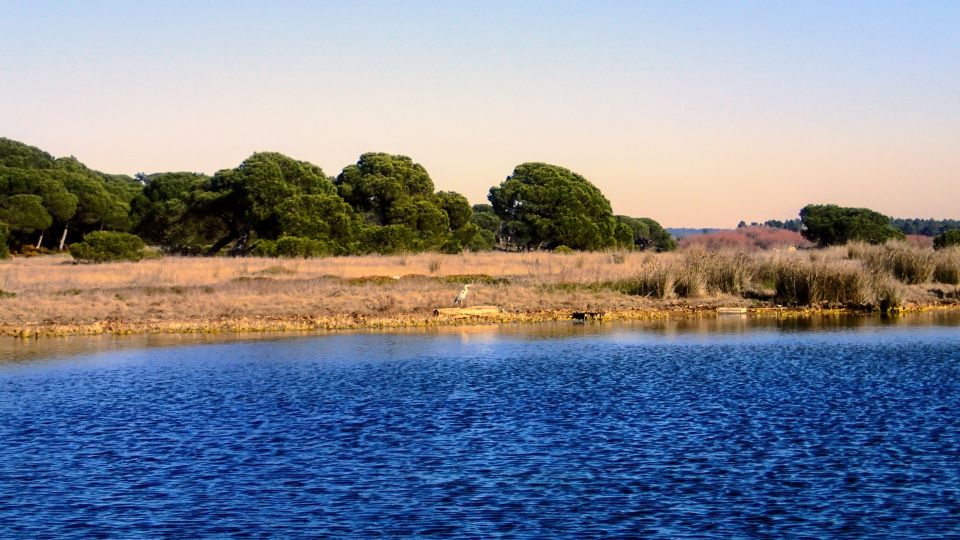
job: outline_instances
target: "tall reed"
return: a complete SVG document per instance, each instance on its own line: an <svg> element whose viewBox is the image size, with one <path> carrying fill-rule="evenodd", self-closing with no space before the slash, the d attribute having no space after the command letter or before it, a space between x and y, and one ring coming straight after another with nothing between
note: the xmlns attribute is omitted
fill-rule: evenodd
<svg viewBox="0 0 960 540"><path fill-rule="evenodd" d="M860 243L852 243L847 247L850 258L863 260L866 267L875 272L887 273L904 283L911 284L922 284L930 281L936 268L934 253L932 249L916 247L904 242L889 242L884 245L873 246Z"/></svg>
<svg viewBox="0 0 960 540"><path fill-rule="evenodd" d="M935 261L934 280L940 283L947 284L956 285L960 284L960 247L953 247L940 250L936 252Z"/></svg>
<svg viewBox="0 0 960 540"><path fill-rule="evenodd" d="M675 272L673 267L665 264L653 264L642 267L633 277L617 282L617 290L624 294L662 299L669 299L675 297Z"/></svg>
<svg viewBox="0 0 960 540"><path fill-rule="evenodd" d="M848 262L781 261L777 264L775 278L775 301L780 305L815 306L825 304L838 304L846 306L865 306L873 303L875 299L870 274L857 264Z"/></svg>

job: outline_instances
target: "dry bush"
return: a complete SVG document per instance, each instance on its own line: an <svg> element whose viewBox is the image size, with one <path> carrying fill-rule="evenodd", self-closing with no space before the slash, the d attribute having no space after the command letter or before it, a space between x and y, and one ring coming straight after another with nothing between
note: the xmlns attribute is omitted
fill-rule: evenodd
<svg viewBox="0 0 960 540"><path fill-rule="evenodd" d="M710 255L703 249L693 249L683 254L682 258L675 266L675 278L674 289L677 295L684 298L698 298L706 295L708 286L706 274Z"/></svg>
<svg viewBox="0 0 960 540"><path fill-rule="evenodd" d="M864 306L872 303L875 299L871 275L855 262L824 262L818 263L794 261L782 261L777 265L775 279L775 301L783 305L814 306L824 304L838 304L848 306Z"/></svg>
<svg viewBox="0 0 960 540"><path fill-rule="evenodd" d="M623 294L661 299L667 299L675 297L675 271L671 265L661 264L646 265L633 277L615 282L613 287Z"/></svg>
<svg viewBox="0 0 960 540"><path fill-rule="evenodd" d="M710 292L738 295L751 286L752 277L754 273L755 260L744 253L710 253L702 261L706 279L707 287Z"/></svg>
<svg viewBox="0 0 960 540"><path fill-rule="evenodd" d="M904 283L911 284L921 284L930 281L936 267L936 263L933 250L928 248L920 248L914 247L907 243L894 241L881 245L871 245L860 243L848 245L848 253L851 259L860 259L873 272L889 274Z"/></svg>
<svg viewBox="0 0 960 540"><path fill-rule="evenodd" d="M930 236L918 235L906 235L905 240L906 243L915 248L925 249L927 248L932 249L934 245L934 237Z"/></svg>
<svg viewBox="0 0 960 540"><path fill-rule="evenodd" d="M699 298L710 295L721 294L739 294L750 287L755 261L749 256L743 253L714 253L697 248L684 252L679 257L663 257L655 264L646 264L634 275L617 283L616 288L624 293L659 298L669 298L676 296L683 298Z"/></svg>
<svg viewBox="0 0 960 540"><path fill-rule="evenodd" d="M751 251L805 247L813 245L796 232L789 230L761 226L757 227L744 227L732 230L720 231L699 235L686 236L679 241L680 250L699 248L715 251L721 250Z"/></svg>
<svg viewBox="0 0 960 540"><path fill-rule="evenodd" d="M935 254L935 268L933 276L934 280L939 283L954 285L960 284L960 247L953 247L939 250Z"/></svg>
<svg viewBox="0 0 960 540"><path fill-rule="evenodd" d="M847 243L846 247L847 249L847 257L851 259L862 260L866 259L868 255L877 249L878 247L861 241L852 241Z"/></svg>
<svg viewBox="0 0 960 540"><path fill-rule="evenodd" d="M885 276L874 276L874 282L873 286L875 299L880 311L885 312L900 308L905 304L906 292L902 283L895 279Z"/></svg>

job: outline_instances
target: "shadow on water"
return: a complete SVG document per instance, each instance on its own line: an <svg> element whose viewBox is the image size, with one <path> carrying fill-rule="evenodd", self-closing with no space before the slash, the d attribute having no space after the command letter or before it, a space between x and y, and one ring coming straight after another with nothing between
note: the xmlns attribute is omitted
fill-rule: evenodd
<svg viewBox="0 0 960 540"><path fill-rule="evenodd" d="M634 321L580 323L573 321L496 325L402 328L397 329L267 333L173 334L150 334L119 336L75 336L35 339L0 338L0 364L129 350L312 338L327 336L369 335L443 337L458 337L463 343L503 340L554 340L608 337L640 336L675 341L706 339L763 333L826 332L851 331L860 329L877 330L890 327L904 329L960 326L960 311L915 313L890 317L850 314L814 315L794 317L761 317L742 315L728 315Z"/></svg>

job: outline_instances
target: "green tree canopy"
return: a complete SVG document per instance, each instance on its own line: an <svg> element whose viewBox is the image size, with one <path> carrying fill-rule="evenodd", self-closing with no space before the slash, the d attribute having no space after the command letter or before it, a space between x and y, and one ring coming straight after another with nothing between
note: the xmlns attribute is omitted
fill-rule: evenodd
<svg viewBox="0 0 960 540"><path fill-rule="evenodd" d="M472 209L465 197L455 192L434 192L434 184L426 170L406 156L381 153L364 153L357 163L347 166L335 180L339 195L350 204L372 230L365 234L366 250L382 252L433 250L441 249L447 252L459 252L476 236L478 229L472 222ZM386 230L375 230L384 227L392 227ZM407 231L401 231L395 227L403 227Z"/></svg>
<svg viewBox="0 0 960 540"><path fill-rule="evenodd" d="M49 154L39 149L11 139L0 137L0 166L24 169L49 169L54 167L54 158Z"/></svg>
<svg viewBox="0 0 960 540"><path fill-rule="evenodd" d="M21 194L37 195L41 197L43 205L52 218L62 222L69 221L76 212L78 197L68 191L64 183L64 178L69 174L62 171L50 169L25 169L0 166L0 197Z"/></svg>
<svg viewBox="0 0 960 540"><path fill-rule="evenodd" d="M646 224L650 232L650 242L648 247L652 246L658 252L677 250L677 243L670 233L663 228L658 222L651 218L637 218L641 221Z"/></svg>
<svg viewBox="0 0 960 540"><path fill-rule="evenodd" d="M458 193L450 191L441 191L436 194L440 206L447 215L451 231L455 231L472 222L473 210L468 201L464 196Z"/></svg>
<svg viewBox="0 0 960 540"><path fill-rule="evenodd" d="M130 202L139 192L142 186L131 177L123 175L111 175L92 170L72 156L56 159L54 165L56 169L67 172L64 182L68 189L79 198L77 212L73 221L80 226L81 232L88 232L102 228L115 231L127 231L134 225L130 217Z"/></svg>
<svg viewBox="0 0 960 540"><path fill-rule="evenodd" d="M502 220L501 234L513 245L529 248L553 248L560 245L565 245L574 249L593 250L614 246L617 242L615 234L617 224L608 201L597 188L582 176L562 167L543 163L525 163L517 166L512 174L498 186L491 188L489 198L495 212Z"/></svg>
<svg viewBox="0 0 960 540"><path fill-rule="evenodd" d="M47 229L52 223L52 218L44 207L42 197L35 195L20 194L0 199L0 220L8 224L11 230L15 232L30 233Z"/></svg>
<svg viewBox="0 0 960 540"><path fill-rule="evenodd" d="M204 211L220 216L228 232L211 247L210 253L215 253L231 242L236 242L232 252L245 253L250 235L254 234L261 238L276 239L280 234L280 221L277 209L281 202L294 195L310 195L335 194L335 188L319 167L310 163L293 159L278 153L267 152L254 154L236 168L218 171L211 179L207 189L213 196L203 200Z"/></svg>
<svg viewBox="0 0 960 540"><path fill-rule="evenodd" d="M7 245L9 233L9 228L4 222L0 221L0 259L3 259L9 257L9 250Z"/></svg>
<svg viewBox="0 0 960 540"><path fill-rule="evenodd" d="M135 225L134 230L141 237L162 247L169 252L197 254L227 234L226 227L218 215L206 211L206 203L215 196L205 190L210 178L202 174L186 172L172 172L143 176L145 184L142 192L131 201L131 218Z"/></svg>
<svg viewBox="0 0 960 540"><path fill-rule="evenodd" d="M656 221L650 218L639 218L617 215L618 226L626 228L627 244L631 245L640 250L653 249L659 252L677 249L677 244L674 238Z"/></svg>
<svg viewBox="0 0 960 540"><path fill-rule="evenodd" d="M903 233L893 227L888 217L869 209L844 207L830 204L826 205L808 205L801 210L800 215L804 228L801 232L803 237L821 247L844 244L853 239L875 244L882 243L890 239L904 238Z"/></svg>
<svg viewBox="0 0 960 540"><path fill-rule="evenodd" d="M615 216L619 226L620 224L626 227L629 233L628 242L636 248L642 250L650 246L651 242L651 238L650 229L647 223L640 219L621 215Z"/></svg>
<svg viewBox="0 0 960 540"><path fill-rule="evenodd" d="M450 191L441 191L436 194L439 205L448 217L450 237L441 248L448 252L459 252L471 245L476 246L481 245L473 241L481 229L473 221L473 210L468 201L463 195Z"/></svg>
<svg viewBox="0 0 960 540"><path fill-rule="evenodd" d="M960 246L960 229L946 231L936 236L933 243L935 249L938 250L953 246Z"/></svg>
<svg viewBox="0 0 960 540"><path fill-rule="evenodd" d="M491 233L498 234L500 230L501 220L490 204L477 204L473 206L473 216L472 221L482 229L490 231Z"/></svg>
<svg viewBox="0 0 960 540"><path fill-rule="evenodd" d="M279 204L277 210L279 214L282 234L322 241L335 247L331 250L338 254L348 254L357 251L362 227L362 222L349 205L335 194L322 194L320 195L295 195L286 199Z"/></svg>
<svg viewBox="0 0 960 540"><path fill-rule="evenodd" d="M64 184L69 191L78 198L74 221L91 229L102 223L117 201L105 188L102 182L93 177L76 174L69 174L64 176Z"/></svg>
<svg viewBox="0 0 960 540"><path fill-rule="evenodd" d="M44 237L49 245L56 245L56 236L65 239L67 228L83 233L101 229L116 230L127 230L131 225L128 203L141 188L134 179L121 175L108 175L90 169L72 157L56 159L39 149L12 140L0 138L0 197L16 195L35 195L41 197L42 205L51 219L51 225L62 227L64 234Z"/></svg>
<svg viewBox="0 0 960 540"><path fill-rule="evenodd" d="M357 211L366 216L368 222L377 225L389 225L407 222L409 218L409 209L415 200L433 197L434 185L426 170L406 156L381 153L364 153L356 164L345 167L335 181L340 196Z"/></svg>

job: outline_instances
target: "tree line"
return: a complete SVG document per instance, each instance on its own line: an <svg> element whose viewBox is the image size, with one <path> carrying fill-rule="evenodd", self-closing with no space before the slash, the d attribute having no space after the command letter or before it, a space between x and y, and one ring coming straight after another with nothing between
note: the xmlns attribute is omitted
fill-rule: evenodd
<svg viewBox="0 0 960 540"><path fill-rule="evenodd" d="M906 235L917 235L934 237L952 230L960 230L960 220L950 219L943 219L939 220L930 218L925 219L917 218L899 218L889 217L889 224L895 229ZM800 232L803 230L804 224L801 219L791 219L787 220L768 220L762 223L752 222L749 226L763 226ZM738 228L748 226L744 220L738 224Z"/></svg>
<svg viewBox="0 0 960 540"><path fill-rule="evenodd" d="M335 176L327 176L319 166L274 152L256 153L234 168L221 170L211 176L197 173L171 172L130 176L105 174L86 167L74 158L55 158L40 149L0 137L0 256L9 248L20 251L59 249L87 238L110 244L103 232L131 233L168 253L202 255L311 256L436 251L451 253L496 249L513 250L554 249L596 250L610 248L674 250L677 242L653 219L614 215L608 199L584 177L557 165L530 162L518 165L510 176L489 191L489 204L470 205L463 195L450 191L437 191L427 171L408 157L383 153L366 153Z"/></svg>
<svg viewBox="0 0 960 540"><path fill-rule="evenodd" d="M784 222L775 220L766 221L763 225L774 228L788 229L798 232L806 239L822 247L845 244L850 241L861 241L873 244L883 243L889 240L903 240L906 234L913 234L914 228L904 232L903 223L925 223L930 226L929 231L936 232L933 245L938 249L960 244L960 222L953 220L897 220L867 208L842 207L834 204L810 204L801 209L799 220L788 220ZM738 227L746 226L742 220Z"/></svg>

